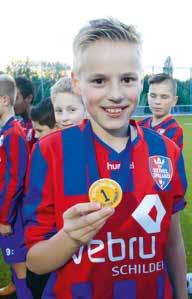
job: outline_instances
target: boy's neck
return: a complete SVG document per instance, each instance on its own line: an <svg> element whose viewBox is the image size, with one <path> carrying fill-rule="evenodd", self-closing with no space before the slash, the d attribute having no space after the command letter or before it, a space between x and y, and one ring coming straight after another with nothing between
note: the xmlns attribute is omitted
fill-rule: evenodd
<svg viewBox="0 0 192 299"><path fill-rule="evenodd" d="M29 121L30 120L29 116L29 112L27 111L25 111L25 112L21 114L21 116L23 119L25 123Z"/></svg>
<svg viewBox="0 0 192 299"><path fill-rule="evenodd" d="M8 112L3 114L0 118L0 126L3 127L10 118L14 116L14 111L12 107Z"/></svg>
<svg viewBox="0 0 192 299"><path fill-rule="evenodd" d="M115 130L107 131L105 130L101 127L93 120L91 118L91 122L92 128L95 134L105 143L117 152L119 153L123 150L125 149L129 136L128 137L128 132L129 122L126 127L120 131L119 130Z"/></svg>
<svg viewBox="0 0 192 299"><path fill-rule="evenodd" d="M162 117L157 117L153 115L152 118L152 125L153 127L159 124L164 121L167 117L171 116L171 114L168 114Z"/></svg>

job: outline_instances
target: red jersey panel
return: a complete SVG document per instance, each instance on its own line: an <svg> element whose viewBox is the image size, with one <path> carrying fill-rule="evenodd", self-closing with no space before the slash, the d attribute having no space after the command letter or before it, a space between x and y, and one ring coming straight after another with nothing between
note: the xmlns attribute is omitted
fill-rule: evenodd
<svg viewBox="0 0 192 299"><path fill-rule="evenodd" d="M29 147L31 150L33 146L37 140L37 138L35 136L35 130L33 126L32 120L29 119L27 122L22 119L21 118L20 122L22 126L24 129L26 135L26 139L29 145Z"/></svg>
<svg viewBox="0 0 192 299"><path fill-rule="evenodd" d="M52 274L43 298L72 299L82 298L97 299L103 298L108 299L149 299L149 295L146 289L150 290L150 299L164 299L165 271L164 261L165 249L172 214L182 209L185 204L184 195L186 187L186 179L182 157L178 148L169 140L152 131L138 126L132 120L130 128L130 137L126 147L120 154L115 151L94 135L89 121L82 130L76 127L54 133L44 138L36 145L32 154L31 165L29 171L26 197L24 202L25 234L26 243L29 247L41 240L49 238L63 227L63 213L70 207L78 203L88 201L88 191L91 184L99 178L112 178L121 185L123 192L123 200L105 225L88 245L81 246L66 265Z"/></svg>

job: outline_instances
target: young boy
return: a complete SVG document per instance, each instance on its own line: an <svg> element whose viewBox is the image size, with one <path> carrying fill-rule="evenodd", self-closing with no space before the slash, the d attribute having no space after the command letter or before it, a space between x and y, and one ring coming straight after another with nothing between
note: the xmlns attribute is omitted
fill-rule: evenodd
<svg viewBox="0 0 192 299"><path fill-rule="evenodd" d="M67 77L63 77L54 84L51 89L51 98L54 108L56 121L58 127L63 129L79 124L85 117L85 108L81 98L79 95L74 94L72 87L71 79Z"/></svg>
<svg viewBox="0 0 192 299"><path fill-rule="evenodd" d="M56 130L56 122L54 110L53 105L51 101L50 97L43 99L40 103L31 109L30 116L33 123L33 126L35 130L36 134L36 138L38 139Z"/></svg>
<svg viewBox="0 0 192 299"><path fill-rule="evenodd" d="M175 142L179 147L182 151L183 145L183 131L181 127L171 114L171 109L176 105L178 98L176 95L177 91L177 86L176 82L172 77L167 74L162 73L158 74L152 76L148 81L149 85L148 99L149 107L152 113L152 117L149 117L139 122L140 125L154 130L158 133L166 136Z"/></svg>
<svg viewBox="0 0 192 299"><path fill-rule="evenodd" d="M74 42L74 62L72 78L76 93L81 95L88 111L90 120L83 126L77 126L51 134L48 138L44 137L36 146L32 155L27 183L27 190L24 207L26 242L29 248L27 262L29 269L39 274L55 271L51 276L43 298L69 299L74 298L113 299L155 299L164 298L164 280L166 266L171 271L175 292L175 298L187 299L185 273L185 257L178 212L185 206L184 195L186 184L181 154L173 142L150 130L139 127L130 118L136 107L142 87L141 44L139 35L134 28L112 19L99 19L90 22L77 35ZM124 194L121 202L121 188ZM104 207L100 203L95 201L102 200ZM107 203L112 201L112 207ZM113 208L118 201L119 205Z"/></svg>
<svg viewBox="0 0 192 299"><path fill-rule="evenodd" d="M32 81L27 78L22 76L19 76L15 78L17 89L17 93L16 100L14 106L14 108L16 116L21 117L21 124L23 127L25 131L27 139L30 149L32 149L33 144L36 142L35 133L32 122L30 118L30 111L33 100L35 93L35 89L33 84Z"/></svg>
<svg viewBox="0 0 192 299"><path fill-rule="evenodd" d="M24 131L19 122L15 119L13 106L16 98L16 85L14 79L7 75L2 74L0 77L0 161L1 165L0 170L0 246L6 263L11 264L13 280L15 284L18 299L28 298L33 299L26 285L26 268L25 263L26 255L26 251L24 247L22 247L23 241L23 223L21 213L21 202L23 193L26 170L28 158L28 149ZM8 295L14 291L14 286L8 285L10 286L0 289L0 296Z"/></svg>

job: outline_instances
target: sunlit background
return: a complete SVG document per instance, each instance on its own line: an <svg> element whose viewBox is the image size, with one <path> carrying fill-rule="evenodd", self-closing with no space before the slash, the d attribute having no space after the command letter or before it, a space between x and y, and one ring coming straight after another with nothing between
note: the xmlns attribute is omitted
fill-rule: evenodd
<svg viewBox="0 0 192 299"><path fill-rule="evenodd" d="M0 67L2 70L12 59L26 59L26 57L34 61L47 61L52 62L59 61L71 65L72 63L72 43L74 36L82 25L89 19L106 16L112 16L118 18L126 23L136 25L138 29L142 33L143 41L143 53L144 65L146 69L154 66L158 68L162 66L167 56L171 57L174 67L177 67L177 77L184 78L189 77L190 67L192 67L191 12L190 1L185 0L181 1L164 0L158 1L151 0L117 1L99 0L95 1L85 0L74 1L58 0L18 0L14 1L10 0L0 0L0 24L1 28Z"/></svg>

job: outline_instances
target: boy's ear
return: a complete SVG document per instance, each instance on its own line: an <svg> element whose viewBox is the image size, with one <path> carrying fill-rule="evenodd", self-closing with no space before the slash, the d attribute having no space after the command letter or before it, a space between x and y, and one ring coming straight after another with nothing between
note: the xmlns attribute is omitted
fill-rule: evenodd
<svg viewBox="0 0 192 299"><path fill-rule="evenodd" d="M173 107L177 104L178 98L178 96L175 96L174 99L172 107Z"/></svg>
<svg viewBox="0 0 192 299"><path fill-rule="evenodd" d="M76 95L81 96L81 92L80 83L79 79L76 73L75 72L71 72L72 87L75 94L78 94Z"/></svg>
<svg viewBox="0 0 192 299"><path fill-rule="evenodd" d="M10 99L8 95L3 95L5 96L1 96L1 102L3 106L9 106L10 104Z"/></svg>
<svg viewBox="0 0 192 299"><path fill-rule="evenodd" d="M25 98L25 101L29 104L30 106L33 99L33 95L31 94L29 95Z"/></svg>

